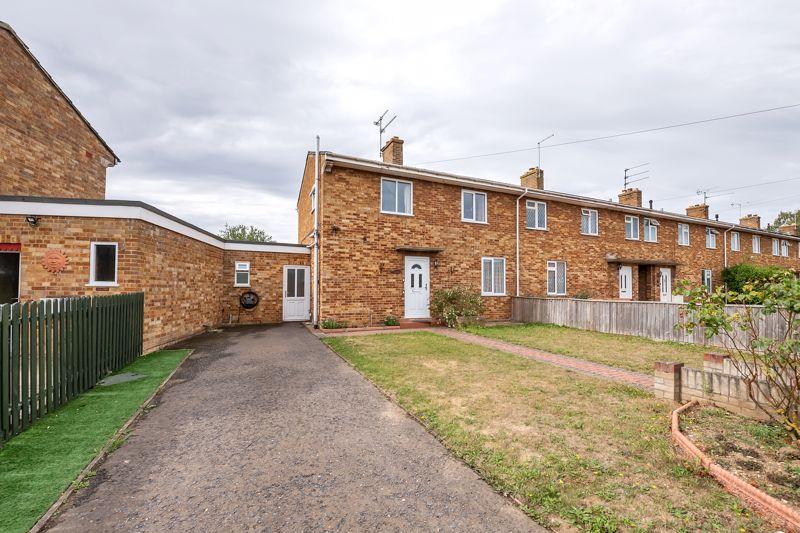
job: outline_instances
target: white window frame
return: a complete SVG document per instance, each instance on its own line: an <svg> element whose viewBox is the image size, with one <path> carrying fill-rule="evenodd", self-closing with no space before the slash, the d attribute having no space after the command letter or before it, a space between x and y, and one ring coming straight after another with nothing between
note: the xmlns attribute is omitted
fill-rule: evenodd
<svg viewBox="0 0 800 533"><path fill-rule="evenodd" d="M506 289L506 261L504 257L481 257L481 296L505 296L506 294L505 287ZM497 292L494 281L494 270L496 267L497 262L502 262L503 276L503 292ZM486 261L490 261L492 270L490 278L492 287L490 291L486 291L484 285Z"/></svg>
<svg viewBox="0 0 800 533"><path fill-rule="evenodd" d="M772 255L776 257L780 255L780 250L779 239L775 238L772 238Z"/></svg>
<svg viewBox="0 0 800 533"><path fill-rule="evenodd" d="M311 205L311 213L315 212L316 208L316 185L314 185L311 190L309 194Z"/></svg>
<svg viewBox="0 0 800 533"><path fill-rule="evenodd" d="M625 240L633 240L637 241L640 240L639 223L639 217L632 215L625 215ZM628 231L629 223L632 230L636 229L635 230L635 237L633 234L633 230L631 236L628 235Z"/></svg>
<svg viewBox="0 0 800 533"><path fill-rule="evenodd" d="M786 240L781 240L780 248L781 256L782 257L789 257L790 245L788 241Z"/></svg>
<svg viewBox="0 0 800 533"><path fill-rule="evenodd" d="M110 242L92 241L90 244L90 262L89 281L88 286L107 287L114 287L118 286L119 252L119 246L118 242ZM115 250L114 279L113 281L99 281L95 280L96 252L96 245L113 245Z"/></svg>
<svg viewBox="0 0 800 533"><path fill-rule="evenodd" d="M644 242L658 243L658 227L660 226L660 222L654 218L643 218ZM649 234L648 230L654 230L654 239L649 238Z"/></svg>
<svg viewBox="0 0 800 533"><path fill-rule="evenodd" d="M731 251L735 251L737 252L741 251L741 240L740 233L732 230L731 234L731 241L730 245L731 247Z"/></svg>
<svg viewBox="0 0 800 533"><path fill-rule="evenodd" d="M702 284L706 287L709 292L713 291L713 271L710 269L704 269L700 272L702 272Z"/></svg>
<svg viewBox="0 0 800 533"><path fill-rule="evenodd" d="M683 246L690 246L691 239L690 234L691 233L689 224L682 223L678 223L678 245ZM684 235L685 237L685 242L682 243Z"/></svg>
<svg viewBox="0 0 800 533"><path fill-rule="evenodd" d="M250 263L249 261L235 261L234 266L234 287L251 287L251 276ZM237 273L247 273L247 283L237 283Z"/></svg>
<svg viewBox="0 0 800 533"><path fill-rule="evenodd" d="M542 201L534 200L527 200L526 202L525 225L526 229L545 231L547 230L547 203ZM535 226L528 226L528 210L534 210L535 212L534 220ZM544 211L544 227L538 227L539 213L540 209Z"/></svg>
<svg viewBox="0 0 800 533"><path fill-rule="evenodd" d="M566 296L567 292L567 265L566 261L554 261L547 261L546 280L546 290L548 296ZM558 292L558 265L559 263L563 264L564 281L563 286L563 292ZM551 291L549 285L549 274L552 270L554 274L555 284L554 291Z"/></svg>
<svg viewBox="0 0 800 533"><path fill-rule="evenodd" d="M473 190L462 189L461 198L461 218L462 222L466 222L480 224L488 224L488 197L487 193ZM475 196L480 195L484 197L484 211L483 216L484 220L478 220L477 216ZM464 214L466 205L465 196L467 194L472 194L472 208L473 218L466 218Z"/></svg>
<svg viewBox="0 0 800 533"><path fill-rule="evenodd" d="M761 254L761 243L760 236L758 235L754 235L753 234L751 243L752 251L753 254Z"/></svg>
<svg viewBox="0 0 800 533"><path fill-rule="evenodd" d="M717 231L712 228L706 226L706 249L717 249L716 243Z"/></svg>
<svg viewBox="0 0 800 533"><path fill-rule="evenodd" d="M594 236L599 236L599 216L598 211L594 209L582 208L581 211L581 234L585 235ZM584 233L583 228L583 220L585 216L588 217L588 225L589 231ZM592 232L592 218L594 221L594 232Z"/></svg>
<svg viewBox="0 0 800 533"><path fill-rule="evenodd" d="M385 214L404 216L413 216L414 194L413 182L411 181L392 178L381 178L380 189L380 213ZM395 211L385 211L383 208L383 186L384 182L405 183L410 185L410 189L409 212L400 212L396 210L399 198L396 186L395 199Z"/></svg>

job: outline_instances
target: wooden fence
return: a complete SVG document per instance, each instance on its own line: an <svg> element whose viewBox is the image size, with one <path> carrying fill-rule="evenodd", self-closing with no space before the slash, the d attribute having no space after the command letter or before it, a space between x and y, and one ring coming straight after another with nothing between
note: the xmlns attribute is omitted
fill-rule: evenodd
<svg viewBox="0 0 800 533"><path fill-rule="evenodd" d="M558 298L514 297L512 301L512 320L516 322L534 322L555 324L593 331L646 337L657 340L684 342L705 345L722 346L722 339L715 337L706 340L703 329L697 329L690 334L682 328L676 326L685 323L682 314L683 304L673 303L608 300L590 300ZM759 317L761 337L777 338L785 334L786 324L775 315ZM725 310L729 313L743 310L745 306L727 306ZM748 306L757 310L761 306Z"/></svg>
<svg viewBox="0 0 800 533"><path fill-rule="evenodd" d="M0 305L0 436L0 444L28 427L34 422L93 386L107 375L131 362L142 353L144 296L142 292L108 296L52 299L30 302Z"/></svg>

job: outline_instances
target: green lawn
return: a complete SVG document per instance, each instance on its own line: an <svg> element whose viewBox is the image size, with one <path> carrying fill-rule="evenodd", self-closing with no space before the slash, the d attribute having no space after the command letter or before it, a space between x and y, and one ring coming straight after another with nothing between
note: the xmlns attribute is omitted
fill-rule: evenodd
<svg viewBox="0 0 800 533"><path fill-rule="evenodd" d="M426 332L329 338L324 341L440 437L447 448L479 472L495 489L523 501L523 510L539 523L559 531L718 531L759 530L763 523L711 479L702 475L675 453L669 437L670 404L655 400L651 393L519 357Z"/></svg>
<svg viewBox="0 0 800 533"><path fill-rule="evenodd" d="M109 439L131 416L187 354L188 350L171 350L157 352L138 359L120 372L137 372L147 376L137 380L106 387L95 387L54 412L38 421L29 429L10 440L0 451L0 530L4 532L27 531L47 510Z"/></svg>
<svg viewBox="0 0 800 533"><path fill-rule="evenodd" d="M696 368L702 368L703 353L713 349L689 344L655 341L640 337L593 332L549 324L514 324L493 326L470 326L465 329L471 333L557 354L565 355L648 374L652 374L655 361L679 361Z"/></svg>

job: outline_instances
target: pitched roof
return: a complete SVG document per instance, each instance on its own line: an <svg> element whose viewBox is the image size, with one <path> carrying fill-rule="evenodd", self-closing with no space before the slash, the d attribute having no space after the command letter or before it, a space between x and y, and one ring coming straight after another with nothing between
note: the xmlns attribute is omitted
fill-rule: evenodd
<svg viewBox="0 0 800 533"><path fill-rule="evenodd" d="M114 164L122 161L114 152L90 123L83 115L76 106L45 69L21 38L17 34L10 25L0 20L0 29L6 30L19 44L35 65L44 75L51 84L61 95L68 104L89 129L114 158Z"/></svg>

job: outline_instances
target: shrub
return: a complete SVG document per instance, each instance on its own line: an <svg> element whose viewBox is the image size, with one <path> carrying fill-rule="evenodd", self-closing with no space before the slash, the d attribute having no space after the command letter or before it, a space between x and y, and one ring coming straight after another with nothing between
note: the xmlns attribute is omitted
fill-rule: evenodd
<svg viewBox="0 0 800 533"><path fill-rule="evenodd" d="M589 292L585 290L579 292L573 297L576 299L581 299L585 300L590 298L591 296Z"/></svg>
<svg viewBox="0 0 800 533"><path fill-rule="evenodd" d="M321 321L321 329L342 329L347 327L347 323L343 321L339 322L333 318L326 318Z"/></svg>
<svg viewBox="0 0 800 533"><path fill-rule="evenodd" d="M456 327L460 322L478 317L483 312L483 303L479 293L466 287L457 287L447 289L440 289L433 294L431 305L431 313L433 317L441 321L448 327Z"/></svg>
<svg viewBox="0 0 800 533"><path fill-rule="evenodd" d="M745 263L740 263L722 270L722 278L723 282L729 291L740 293L746 292L744 288L747 284L763 283L778 274L786 270L775 266L762 266ZM750 303L761 303L759 300Z"/></svg>
<svg viewBox="0 0 800 533"><path fill-rule="evenodd" d="M397 326L399 325L399 321L397 317L390 315L384 319L384 325L387 326Z"/></svg>

